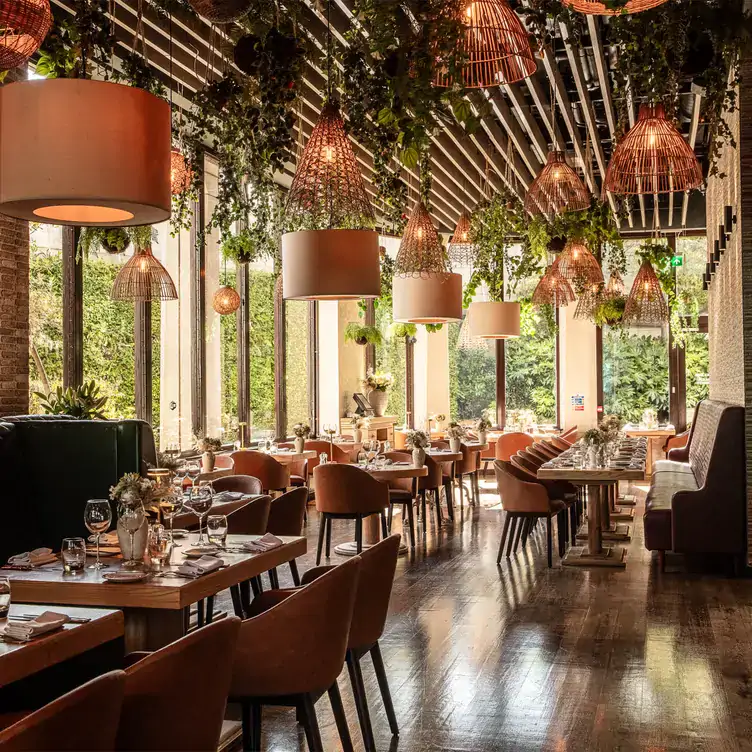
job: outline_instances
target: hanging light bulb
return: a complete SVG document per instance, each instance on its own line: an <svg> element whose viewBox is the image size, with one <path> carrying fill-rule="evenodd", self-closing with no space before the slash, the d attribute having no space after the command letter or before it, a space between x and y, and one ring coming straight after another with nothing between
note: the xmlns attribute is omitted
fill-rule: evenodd
<svg viewBox="0 0 752 752"><path fill-rule="evenodd" d="M616 271L612 271L603 293L605 297L613 299L614 298L623 296L625 291L624 283L620 274Z"/></svg>
<svg viewBox="0 0 752 752"><path fill-rule="evenodd" d="M583 243L576 241L569 241L561 255L557 259L557 269L560 275L569 281L581 285L602 284L604 280L600 266L597 260Z"/></svg>
<svg viewBox="0 0 752 752"><path fill-rule="evenodd" d="M662 105L644 105L640 106L637 122L615 148L607 169L604 186L605 190L618 195L642 195L688 191L700 187L703 181L702 170L692 149L674 125L667 119Z"/></svg>
<svg viewBox="0 0 752 752"><path fill-rule="evenodd" d="M590 196L587 189L573 168L566 162L565 153L559 150L550 150L548 156L546 164L531 185L525 198L524 207L526 211L532 215L540 215L555 216L562 213L587 209L590 205Z"/></svg>
<svg viewBox="0 0 752 752"><path fill-rule="evenodd" d="M476 0L465 7L461 20L465 28L460 44L462 57L465 61L461 71L462 80L460 84L467 88L485 88L517 82L533 74L537 67L524 26L506 0ZM435 79L435 86L452 87L455 82L445 66L441 65Z"/></svg>
<svg viewBox="0 0 752 752"><path fill-rule="evenodd" d="M616 15L636 13L654 8L666 2L668 0L629 0L621 7L608 6L599 0L562 0L563 3L579 12L590 15Z"/></svg>
<svg viewBox="0 0 752 752"><path fill-rule="evenodd" d="M136 249L135 254L125 263L116 276L111 293L111 299L116 301L139 302L166 301L178 299L177 292L174 284L169 274L162 264L153 256L151 246Z"/></svg>
<svg viewBox="0 0 752 752"><path fill-rule="evenodd" d="M646 325L661 325L669 320L668 305L659 280L650 262L646 260L641 264L626 302L623 319L625 324Z"/></svg>

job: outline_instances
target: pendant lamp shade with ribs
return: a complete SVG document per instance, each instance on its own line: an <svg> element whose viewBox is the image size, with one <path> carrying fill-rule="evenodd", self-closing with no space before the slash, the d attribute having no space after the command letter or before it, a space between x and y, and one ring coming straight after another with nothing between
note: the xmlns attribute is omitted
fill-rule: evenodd
<svg viewBox="0 0 752 752"><path fill-rule="evenodd" d="M667 119L662 105L651 105L642 104L640 108L637 122L615 148L607 169L604 186L606 191L622 195L644 195L687 191L701 186L703 179L701 167L692 149L674 125Z"/></svg>
<svg viewBox="0 0 752 752"><path fill-rule="evenodd" d="M380 275L378 233L366 228L374 225L374 214L337 105L330 101L325 105L302 154L286 203L286 213L296 225L310 228L284 234L282 240L283 295L285 299L311 300L373 298L380 295Z"/></svg>
<svg viewBox="0 0 752 752"><path fill-rule="evenodd" d="M603 300L604 284L593 283L595 284L586 285L579 296L574 316L575 319L592 319L598 307Z"/></svg>
<svg viewBox="0 0 752 752"><path fill-rule="evenodd" d="M5 71L21 66L39 49L51 26L52 17L49 0L4 0L0 5L0 70Z"/></svg>
<svg viewBox="0 0 752 752"><path fill-rule="evenodd" d="M0 212L19 219L65 225L94 226L117 226L153 224L169 219L171 206L170 165L171 138L170 109L167 102L139 88L107 82L82 79L47 79L17 82L0 87Z"/></svg>
<svg viewBox="0 0 752 752"><path fill-rule="evenodd" d="M564 4L583 14L594 15L617 15L637 13L654 8L666 2L668 0L630 0L620 7L610 7L598 0L561 0Z"/></svg>
<svg viewBox="0 0 752 752"><path fill-rule="evenodd" d="M467 212L463 212L458 221L451 239L448 245L448 255L450 262L454 265L472 267L476 259L477 246L471 239L471 222L470 217Z"/></svg>
<svg viewBox="0 0 752 752"><path fill-rule="evenodd" d="M462 320L462 278L460 274L450 273L447 268L444 252L440 239L423 202L419 200L414 209L406 227L395 262L396 275L393 279L393 319L398 322L413 323L439 323Z"/></svg>
<svg viewBox="0 0 752 752"><path fill-rule="evenodd" d="M111 299L116 301L137 302L168 301L177 299L177 292L174 284L169 274L162 264L153 256L151 247L139 248L130 259L125 263L116 276L111 293Z"/></svg>
<svg viewBox="0 0 752 752"><path fill-rule="evenodd" d="M581 285L601 284L604 282L601 268L597 260L585 245L578 241L569 241L561 255L557 258L556 267L559 274L568 281Z"/></svg>
<svg viewBox="0 0 752 752"><path fill-rule="evenodd" d="M623 319L624 324L643 325L661 325L669 320L668 305L659 280L650 262L646 259L641 265L636 276L626 303Z"/></svg>
<svg viewBox="0 0 752 752"><path fill-rule="evenodd" d="M531 185L525 198L524 207L526 211L532 215L554 216L562 213L587 209L590 205L590 197L589 192L576 172L567 162L564 151L550 150L548 156L546 164Z"/></svg>
<svg viewBox="0 0 752 752"><path fill-rule="evenodd" d="M460 42L462 55L465 60L462 66L460 86L467 88L485 88L517 82L533 74L537 67L527 33L521 21L506 0L469 0L462 8L461 21L465 28ZM455 82L452 75L442 65L437 73L435 81L436 86L452 87Z"/></svg>
<svg viewBox="0 0 752 752"><path fill-rule="evenodd" d="M240 296L234 287L226 285L219 288L215 293L213 297L212 307L219 315L228 315L233 313L240 307L241 301Z"/></svg>
<svg viewBox="0 0 752 752"><path fill-rule="evenodd" d="M473 337L479 337L485 339L506 339L520 336L520 304L516 302L486 301L478 301L470 304L468 315L469 317L471 333Z"/></svg>
<svg viewBox="0 0 752 752"><path fill-rule="evenodd" d="M603 293L604 297L611 299L623 296L625 291L624 281L618 271L612 271L606 284Z"/></svg>
<svg viewBox="0 0 752 752"><path fill-rule="evenodd" d="M531 301L535 306L550 305L557 307L564 307L575 300L575 295L568 281L559 274L557 266L558 264L558 258L556 263L549 266L533 292Z"/></svg>

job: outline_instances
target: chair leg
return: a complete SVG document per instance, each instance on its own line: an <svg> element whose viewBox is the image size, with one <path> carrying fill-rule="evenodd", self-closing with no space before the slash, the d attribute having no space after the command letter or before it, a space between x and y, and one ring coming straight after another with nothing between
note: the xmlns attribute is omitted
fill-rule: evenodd
<svg viewBox="0 0 752 752"><path fill-rule="evenodd" d="M245 616L240 595L240 589L239 585L232 585L230 588L230 593L235 615L244 620Z"/></svg>
<svg viewBox="0 0 752 752"><path fill-rule="evenodd" d="M375 742L372 729L363 680L362 673L360 668L359 659L354 656L352 652L348 650L346 660L353 690L354 697L365 748L367 752L375 752Z"/></svg>
<svg viewBox="0 0 752 752"><path fill-rule="evenodd" d="M577 525L577 503L573 503L569 508L570 512L570 537L571 545L576 545Z"/></svg>
<svg viewBox="0 0 752 752"><path fill-rule="evenodd" d="M454 522L453 495L453 485L450 480L447 484L446 481L443 485L445 496L447 508L447 513L450 521Z"/></svg>
<svg viewBox="0 0 752 752"><path fill-rule="evenodd" d="M271 589L280 589L278 575L276 567L268 571L270 582Z"/></svg>
<svg viewBox="0 0 752 752"><path fill-rule="evenodd" d="M362 527L362 515L358 515L356 518L356 528L355 532L356 536L356 550L359 555L362 551L362 536L363 532Z"/></svg>
<svg viewBox="0 0 752 752"><path fill-rule="evenodd" d="M313 699L309 693L302 696L300 710L301 715L304 720L304 726L309 749L309 752L324 752Z"/></svg>
<svg viewBox="0 0 752 752"><path fill-rule="evenodd" d="M552 568L552 527L551 516L548 516L546 520L547 524L547 556L548 568Z"/></svg>
<svg viewBox="0 0 752 752"><path fill-rule="evenodd" d="M531 518L526 518L524 522L522 535L521 540L521 546L523 550L525 549L530 532L532 527L533 519Z"/></svg>
<svg viewBox="0 0 752 752"><path fill-rule="evenodd" d="M514 540L513 549L513 553L516 555L521 537L523 528L525 527L527 521L524 517L519 519Z"/></svg>
<svg viewBox="0 0 752 752"><path fill-rule="evenodd" d="M354 752L352 741L337 681L335 680L334 684L329 688L328 693L343 750L343 752Z"/></svg>
<svg viewBox="0 0 752 752"><path fill-rule="evenodd" d="M332 518L327 515L326 538L326 555L327 561L330 557L331 542L332 522Z"/></svg>
<svg viewBox="0 0 752 752"><path fill-rule="evenodd" d="M253 577L250 581L250 586L255 598L259 596L263 589L261 582L260 577Z"/></svg>
<svg viewBox="0 0 752 752"><path fill-rule="evenodd" d="M370 652L375 672L379 686L385 710L389 723L391 732L395 736L399 735L399 729L393 704L379 644L377 643L371 648Z"/></svg>
<svg viewBox="0 0 752 752"><path fill-rule="evenodd" d="M203 599L197 602L197 625L199 628L204 626L205 622L205 603Z"/></svg>
<svg viewBox="0 0 752 752"><path fill-rule="evenodd" d="M422 492L419 496L420 502L420 507L419 514L420 514L423 526L423 534L425 535L427 531L427 527L428 523L426 515L426 492Z"/></svg>
<svg viewBox="0 0 752 752"><path fill-rule="evenodd" d="M383 509L380 514L381 525L382 531L382 538L385 539L389 536L389 530L387 524L386 513Z"/></svg>
<svg viewBox="0 0 752 752"><path fill-rule="evenodd" d="M248 701L242 701L241 708L242 742L244 751L258 752L261 748L261 707L259 703Z"/></svg>
<svg viewBox="0 0 752 752"><path fill-rule="evenodd" d="M294 559L289 562L289 565L294 585L298 588L300 585L300 578L297 566L296 560Z"/></svg>
<svg viewBox="0 0 752 752"><path fill-rule="evenodd" d="M320 522L318 539L316 565L318 566L320 565L326 526L326 516L323 512L320 518Z"/></svg>
<svg viewBox="0 0 752 752"><path fill-rule="evenodd" d="M502 557L505 543L510 525L511 517L510 513L506 513L504 525L499 547L497 555L497 565L499 565Z"/></svg>
<svg viewBox="0 0 752 752"><path fill-rule="evenodd" d="M251 588L250 581L246 580L239 584L239 592L241 604L241 608L244 614L248 613L250 605L250 600Z"/></svg>
<svg viewBox="0 0 752 752"><path fill-rule="evenodd" d="M557 537L559 558L563 558L566 551L566 546L568 538L568 529L566 508L557 514Z"/></svg>
<svg viewBox="0 0 752 752"><path fill-rule="evenodd" d="M214 605L214 595L212 595L207 597L206 602L206 616L205 623L209 624L213 621Z"/></svg>
<svg viewBox="0 0 752 752"><path fill-rule="evenodd" d="M387 524L389 532L391 532L392 528L393 512L394 507L393 502L390 502L388 510Z"/></svg>
<svg viewBox="0 0 752 752"><path fill-rule="evenodd" d="M440 490L441 486L432 492L435 501L435 505L437 524L437 530L440 529L442 522L441 497Z"/></svg>
<svg viewBox="0 0 752 752"><path fill-rule="evenodd" d="M409 530L410 538L410 544L411 548L415 548L415 525L413 504L412 500L405 504L403 508L406 512L408 519ZM404 520L404 513L403 518Z"/></svg>
<svg viewBox="0 0 752 752"><path fill-rule="evenodd" d="M509 558L511 555L512 547L518 521L518 516L513 514L509 534L509 536L506 553L506 557Z"/></svg>

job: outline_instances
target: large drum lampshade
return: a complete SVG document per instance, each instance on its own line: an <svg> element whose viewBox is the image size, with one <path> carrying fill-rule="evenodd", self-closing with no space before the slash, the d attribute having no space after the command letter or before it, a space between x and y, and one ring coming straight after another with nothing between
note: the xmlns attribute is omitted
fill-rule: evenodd
<svg viewBox="0 0 752 752"><path fill-rule="evenodd" d="M171 202L170 158L171 146L170 108L167 102L141 89L114 83L81 79L49 79L12 83L0 88L0 212L17 218L54 224L88 226L117 226L153 224L169 219Z"/></svg>
<svg viewBox="0 0 752 752"><path fill-rule="evenodd" d="M284 234L281 241L283 292L284 299L310 300L335 300L373 298L380 296L380 268L378 232L369 230L329 229L325 230L303 230Z"/></svg>
<svg viewBox="0 0 752 752"><path fill-rule="evenodd" d="M462 278L460 274L448 273L426 272L421 276L394 276L393 281L393 321L420 324L433 324L462 320Z"/></svg>
<svg viewBox="0 0 752 752"><path fill-rule="evenodd" d="M520 336L520 305L516 302L479 301L471 303L469 310L470 331L472 336L487 339L506 339Z"/></svg>

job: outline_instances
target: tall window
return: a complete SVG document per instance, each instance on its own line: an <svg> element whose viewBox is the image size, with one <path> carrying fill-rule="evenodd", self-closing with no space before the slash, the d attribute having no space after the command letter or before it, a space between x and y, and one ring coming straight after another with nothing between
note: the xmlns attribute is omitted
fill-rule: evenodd
<svg viewBox="0 0 752 752"><path fill-rule="evenodd" d="M297 423L311 424L308 375L309 351L309 302L289 300L285 302L286 333L285 350L286 363L285 384L287 400L287 436L291 435L293 426Z"/></svg>
<svg viewBox="0 0 752 752"><path fill-rule="evenodd" d="M393 385L388 391L389 397L385 415L398 417L398 424L406 422L406 342L399 326L393 324L391 307L376 304L375 313L376 326L380 329L385 344L376 348L376 371L392 373Z"/></svg>
<svg viewBox="0 0 752 752"><path fill-rule="evenodd" d="M496 380L495 349L492 341L471 337L467 314L462 322L448 324L448 335L450 400L450 415L452 420L474 420L487 413L494 421L496 406Z"/></svg>
<svg viewBox="0 0 752 752"><path fill-rule="evenodd" d="M237 314L222 315L220 319L221 403L221 415L222 427L227 441L232 441L236 435L238 427L237 410L238 399ZM222 261L222 275L220 283L236 288L237 274L235 263Z"/></svg>
<svg viewBox="0 0 752 752"><path fill-rule="evenodd" d="M249 270L250 344L250 396L252 439L273 438L275 433L274 335L274 300L276 279L271 262L260 262L250 265Z"/></svg>

